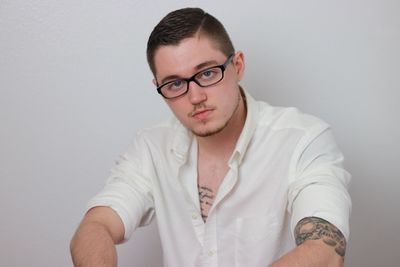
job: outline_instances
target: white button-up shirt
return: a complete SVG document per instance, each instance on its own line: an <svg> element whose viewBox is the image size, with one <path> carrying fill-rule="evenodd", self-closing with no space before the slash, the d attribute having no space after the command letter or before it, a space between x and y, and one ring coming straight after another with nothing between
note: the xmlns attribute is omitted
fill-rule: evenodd
<svg viewBox="0 0 400 267"><path fill-rule="evenodd" d="M293 232L298 221L305 217L314 216L325 219L339 228L347 239L349 235L349 217L351 206L351 201L347 191L350 176L342 167L343 157L333 139L329 126L315 117L301 113L297 109L276 107L254 100L246 91L247 118L242 132L228 163L229 171L220 186L205 224L201 216L197 183L197 139L174 118L166 123L141 131L137 134L130 148L116 164L103 190L89 202L88 209L97 206L108 206L114 209L122 219L125 229L125 238L128 239L137 227L148 224L156 213L164 257L164 266L175 267L208 266L264 267L295 247Z"/></svg>

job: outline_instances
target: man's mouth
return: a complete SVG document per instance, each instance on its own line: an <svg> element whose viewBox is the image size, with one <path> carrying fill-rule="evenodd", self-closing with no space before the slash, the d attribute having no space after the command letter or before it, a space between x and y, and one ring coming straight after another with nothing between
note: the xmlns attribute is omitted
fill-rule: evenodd
<svg viewBox="0 0 400 267"><path fill-rule="evenodd" d="M205 109L197 110L191 113L191 117L197 120L202 120L206 118L212 113L213 109L212 108L209 108Z"/></svg>

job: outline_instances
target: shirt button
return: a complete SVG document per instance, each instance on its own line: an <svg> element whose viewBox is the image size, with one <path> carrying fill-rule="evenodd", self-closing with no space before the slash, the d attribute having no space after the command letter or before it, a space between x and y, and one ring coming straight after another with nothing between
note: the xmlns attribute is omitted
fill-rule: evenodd
<svg viewBox="0 0 400 267"><path fill-rule="evenodd" d="M195 220L199 219L198 218L198 215L194 213L192 215L192 219Z"/></svg>
<svg viewBox="0 0 400 267"><path fill-rule="evenodd" d="M211 257L215 254L214 250L209 250L208 255L210 257Z"/></svg>

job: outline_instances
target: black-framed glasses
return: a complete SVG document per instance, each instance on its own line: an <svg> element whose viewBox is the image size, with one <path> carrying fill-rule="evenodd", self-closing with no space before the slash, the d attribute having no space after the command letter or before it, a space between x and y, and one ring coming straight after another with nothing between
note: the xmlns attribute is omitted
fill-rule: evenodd
<svg viewBox="0 0 400 267"><path fill-rule="evenodd" d="M228 57L224 64L211 67L198 72L189 78L184 78L173 80L163 84L157 88L157 92L167 99L171 99L179 97L187 93L189 89L189 85L192 80L201 87L206 87L214 85L220 82L224 77L224 73L227 67L233 59L234 53Z"/></svg>

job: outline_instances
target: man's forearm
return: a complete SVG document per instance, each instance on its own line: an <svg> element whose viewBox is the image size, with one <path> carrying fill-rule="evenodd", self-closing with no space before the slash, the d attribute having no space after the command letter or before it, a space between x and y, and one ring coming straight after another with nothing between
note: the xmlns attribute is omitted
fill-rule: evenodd
<svg viewBox="0 0 400 267"><path fill-rule="evenodd" d="M110 234L104 226L99 223L93 222L88 223L82 223L72 239L70 248L74 266L79 267L117 267L117 255L114 242Z"/></svg>
<svg viewBox="0 0 400 267"><path fill-rule="evenodd" d="M333 253L331 248L327 247L321 240L308 240L301 245L297 247L293 250L286 254L276 261L268 267L338 267L343 266L343 259L339 256L337 254Z"/></svg>
<svg viewBox="0 0 400 267"><path fill-rule="evenodd" d="M346 247L346 240L342 233L335 226L320 218L314 217L308 217L301 220L296 226L295 233L297 247L270 265L270 267L339 267L343 265Z"/></svg>

